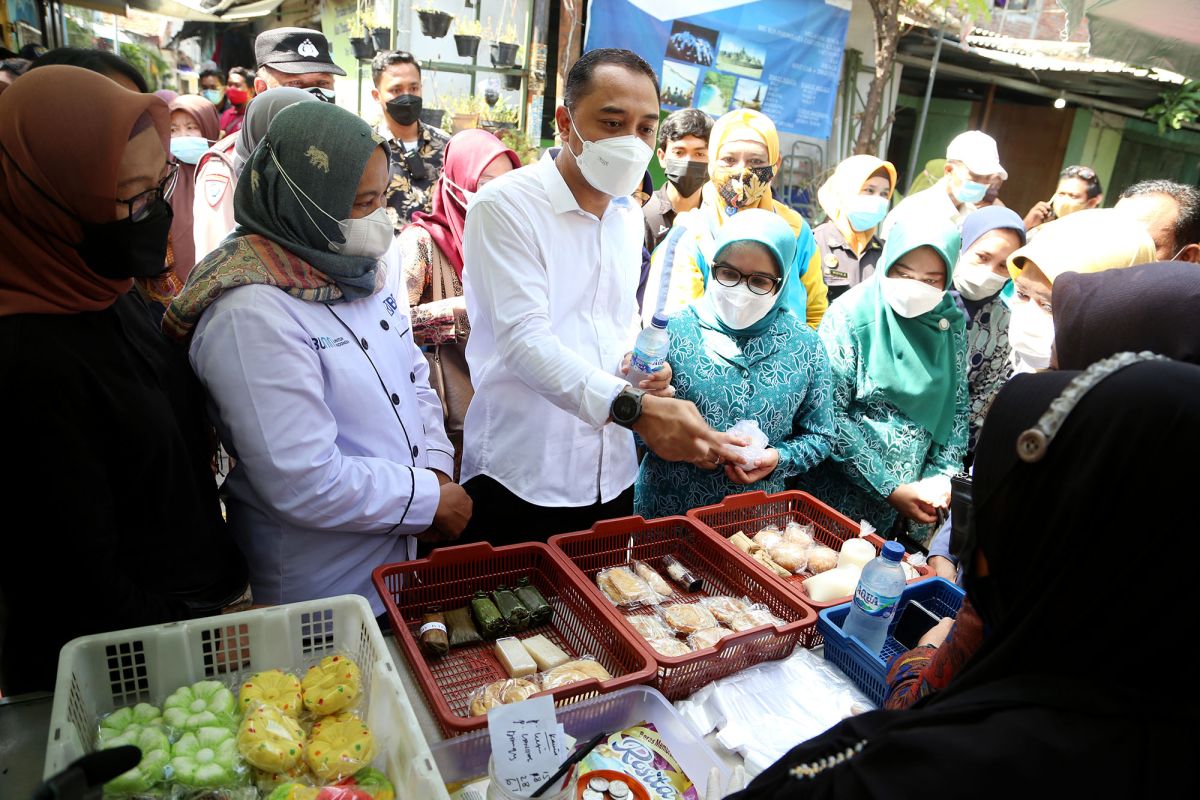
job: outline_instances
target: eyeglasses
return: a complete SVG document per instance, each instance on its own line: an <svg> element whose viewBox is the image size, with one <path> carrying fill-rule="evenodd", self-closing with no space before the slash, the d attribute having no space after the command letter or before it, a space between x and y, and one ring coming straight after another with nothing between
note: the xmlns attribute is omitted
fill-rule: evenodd
<svg viewBox="0 0 1200 800"><path fill-rule="evenodd" d="M719 284L728 288L732 288L744 281L751 292L758 295L766 295L772 293L783 279L762 273L754 273L746 275L730 265L718 262L713 264L712 276Z"/></svg>
<svg viewBox="0 0 1200 800"><path fill-rule="evenodd" d="M178 178L179 166L175 163L169 163L167 173L157 186L126 199L117 199L117 202L126 204L129 210L128 216L130 221L135 223L143 221L148 217L159 200L168 201L173 194Z"/></svg>
<svg viewBox="0 0 1200 800"><path fill-rule="evenodd" d="M1091 168L1078 166L1073 166L1064 171L1063 177L1078 178L1087 181L1094 181L1096 178L1096 173Z"/></svg>

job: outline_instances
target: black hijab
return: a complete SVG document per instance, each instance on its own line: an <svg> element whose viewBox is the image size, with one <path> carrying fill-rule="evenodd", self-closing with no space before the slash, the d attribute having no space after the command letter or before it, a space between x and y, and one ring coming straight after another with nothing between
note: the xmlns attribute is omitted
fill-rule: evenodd
<svg viewBox="0 0 1200 800"><path fill-rule="evenodd" d="M1055 330L1055 352L1059 369L1086 369L1090 364L1119 352L1147 350L1178 360L1200 365L1200 265L1171 261L1146 264L1126 269L1091 273L1063 273L1054 282L1052 302Z"/></svg>
<svg viewBox="0 0 1200 800"><path fill-rule="evenodd" d="M852 718L793 750L756 779L738 798L901 798L935 792L939 799L1065 795L1117 797L1197 796L1193 724L1197 704L1187 652L1194 626L1191 534L1195 529L1194 509L1185 500L1195 481L1187 465L1200 435L1200 366L1159 361L1132 365L1103 380L1076 404L1040 461L1028 464L1017 457L1016 443L1079 373L1055 372L1017 376L1001 391L983 428L975 469L976 541L988 560L989 577L969 579L967 590L989 627L983 646L944 690L903 711L876 711ZM1182 551L1157 558L1152 549L1179 540ZM821 759L843 760L822 769Z"/></svg>

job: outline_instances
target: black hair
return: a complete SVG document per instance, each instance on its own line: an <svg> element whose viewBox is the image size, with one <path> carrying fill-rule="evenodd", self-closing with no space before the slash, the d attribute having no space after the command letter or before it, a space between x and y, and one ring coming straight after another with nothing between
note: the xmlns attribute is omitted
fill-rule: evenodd
<svg viewBox="0 0 1200 800"><path fill-rule="evenodd" d="M372 81L377 88L385 71L392 66L402 64L411 64L416 68L419 78L422 74L421 66L418 59L409 52L398 50L385 50L377 53L372 60Z"/></svg>
<svg viewBox="0 0 1200 800"><path fill-rule="evenodd" d="M141 93L147 93L149 89L145 79L135 66L116 54L100 50L64 47L47 51L31 64L30 69L51 65L64 65L78 67L110 77L124 77L131 81Z"/></svg>
<svg viewBox="0 0 1200 800"><path fill-rule="evenodd" d="M242 77L246 82L248 86L252 89L254 84L255 76L254 72L248 68L239 66L236 66L229 69L228 74L236 74ZM226 85L228 82L226 79Z"/></svg>
<svg viewBox="0 0 1200 800"><path fill-rule="evenodd" d="M226 85L226 77L225 73L217 69L207 69L200 72L198 77L198 81L202 81L206 78L213 77L217 78L219 82L222 86Z"/></svg>
<svg viewBox="0 0 1200 800"><path fill-rule="evenodd" d="M1156 194L1169 196L1176 201L1179 208L1178 216L1174 229L1174 237L1177 249L1189 244L1200 243L1200 191L1197 187L1165 179L1151 179L1136 183L1125 189L1120 195L1121 199L1137 196Z"/></svg>
<svg viewBox="0 0 1200 800"><path fill-rule="evenodd" d="M688 108L673 112L665 118L659 129L658 148L665 149L671 141L677 141L688 136L693 136L708 142L713 124L712 118L698 109Z"/></svg>
<svg viewBox="0 0 1200 800"><path fill-rule="evenodd" d="M1060 180L1067 179L1078 179L1082 181L1086 184L1086 193L1089 200L1098 196L1102 193L1102 188L1100 180L1097 174L1092 168L1084 166L1069 166L1060 173Z"/></svg>
<svg viewBox="0 0 1200 800"><path fill-rule="evenodd" d="M651 80L654 86L656 98L660 92L658 77L652 67L641 57L628 49L610 48L599 48L584 53L571 67L564 88L563 101L568 110L573 110L580 99L589 91L592 77L596 67L609 64L623 67L632 72L643 74Z"/></svg>

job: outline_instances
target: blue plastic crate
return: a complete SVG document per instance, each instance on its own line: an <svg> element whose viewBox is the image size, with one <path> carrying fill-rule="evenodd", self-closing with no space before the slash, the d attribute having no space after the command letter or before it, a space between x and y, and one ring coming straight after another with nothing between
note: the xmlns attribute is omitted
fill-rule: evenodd
<svg viewBox="0 0 1200 800"><path fill-rule="evenodd" d="M916 600L931 612L940 616L956 618L966 593L958 586L942 578L931 579L908 585L902 595L889 629L889 634L881 655L872 654L856 637L846 636L841 626L849 612L850 602L820 611L817 627L824 637L824 655L826 660L838 667L878 706L882 706L886 695L886 676L892 660L907 650L890 635L910 601Z"/></svg>

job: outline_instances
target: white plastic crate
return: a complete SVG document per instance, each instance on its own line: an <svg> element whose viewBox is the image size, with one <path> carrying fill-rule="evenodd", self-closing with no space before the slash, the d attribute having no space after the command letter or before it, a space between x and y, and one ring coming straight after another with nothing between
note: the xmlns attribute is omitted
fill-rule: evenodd
<svg viewBox="0 0 1200 800"><path fill-rule="evenodd" d="M337 650L348 654L361 667L366 720L374 734L378 751L374 765L383 770L395 787L398 800L449 798L370 607L362 596L348 595L218 616L81 637L66 644L60 654L44 772L48 778L93 748L99 717L123 706L143 701L160 705L175 688L204 679L239 680L252 672L274 668L293 671Z"/></svg>

